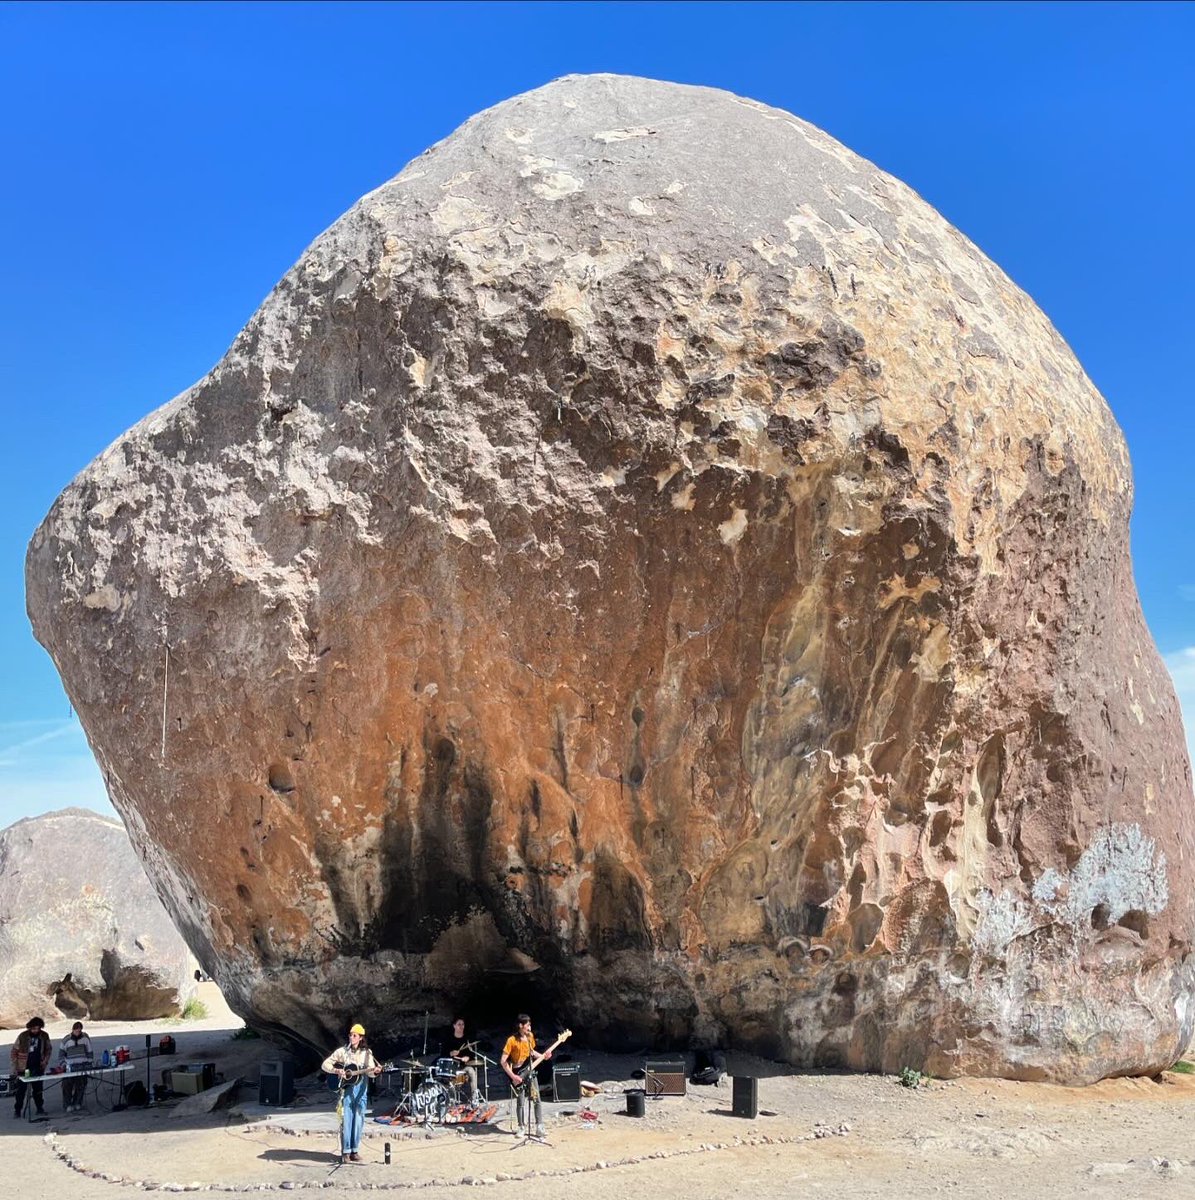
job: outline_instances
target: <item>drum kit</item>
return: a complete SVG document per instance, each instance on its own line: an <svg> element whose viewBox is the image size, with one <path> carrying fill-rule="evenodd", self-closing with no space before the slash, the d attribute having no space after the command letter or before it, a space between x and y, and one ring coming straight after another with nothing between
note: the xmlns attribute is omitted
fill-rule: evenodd
<svg viewBox="0 0 1195 1200"><path fill-rule="evenodd" d="M473 1056L467 1059L440 1056L429 1066L416 1057L398 1060L393 1069L401 1078L401 1094L393 1116L420 1124L450 1124L484 1121L493 1113L488 1098L487 1068L495 1063L478 1051L478 1042L464 1044L461 1050ZM480 1099L473 1095L468 1067L476 1070Z"/></svg>

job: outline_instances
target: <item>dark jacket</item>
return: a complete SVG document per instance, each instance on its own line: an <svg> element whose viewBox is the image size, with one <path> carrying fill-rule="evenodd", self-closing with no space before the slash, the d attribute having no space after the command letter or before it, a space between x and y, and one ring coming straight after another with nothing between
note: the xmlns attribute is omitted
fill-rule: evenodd
<svg viewBox="0 0 1195 1200"><path fill-rule="evenodd" d="M43 1029L35 1033L28 1030L22 1031L14 1042L10 1052L13 1074L21 1075L27 1067L30 1052L36 1042L40 1042L40 1063L37 1074L46 1074L51 1066L52 1045L49 1036Z"/></svg>

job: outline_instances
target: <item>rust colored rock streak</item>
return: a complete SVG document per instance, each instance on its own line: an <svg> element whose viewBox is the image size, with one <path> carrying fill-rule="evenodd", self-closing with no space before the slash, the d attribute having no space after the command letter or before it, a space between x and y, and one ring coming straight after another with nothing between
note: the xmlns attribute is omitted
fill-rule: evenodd
<svg viewBox="0 0 1195 1200"><path fill-rule="evenodd" d="M119 440L66 490L33 540L27 565L30 615L61 672L139 851L185 936L241 1014L285 1038L322 1046L353 1012L369 1012L372 1035L493 996L493 970L513 946L540 962L538 1000L607 1045L689 1038L729 1041L799 1063L1080 1081L1167 1065L1191 1036L1192 790L1176 699L1137 606L1128 548L1129 460L1109 410L1044 315L998 269L908 189L791 115L717 91L603 76L565 79L482 113L363 200L307 250L210 375Z"/></svg>

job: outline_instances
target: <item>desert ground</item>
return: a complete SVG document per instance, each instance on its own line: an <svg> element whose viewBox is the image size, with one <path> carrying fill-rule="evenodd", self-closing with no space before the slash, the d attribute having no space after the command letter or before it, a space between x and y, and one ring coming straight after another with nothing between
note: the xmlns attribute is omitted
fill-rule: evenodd
<svg viewBox="0 0 1195 1200"><path fill-rule="evenodd" d="M212 984L200 990L210 1015L199 1021L88 1024L97 1053L123 1043L144 1055L145 1036L174 1035L179 1049L174 1060L151 1058L152 1076L169 1064L212 1060L226 1081L243 1080L227 1106L206 1112L213 1094L111 1112L114 1090L89 1091L86 1113L64 1114L58 1086L46 1085L47 1121L17 1120L3 1108L3 1194L26 1199L112 1200L141 1191L269 1192L314 1189L332 1198L372 1190L428 1189L447 1198L477 1186L526 1200L624 1199L631 1193L680 1198L819 1195L864 1198L935 1194L973 1198L1195 1196L1195 1076L1167 1072L1157 1079L1110 1080L1084 1089L980 1079L936 1081L909 1089L893 1077L806 1072L732 1055L731 1071L759 1076L760 1115L753 1121L732 1116L730 1079L715 1087L689 1087L687 1095L649 1101L645 1118L628 1117L624 1094L641 1059L601 1055L573 1046L583 1077L601 1085L601 1094L580 1103L545 1103L547 1141L526 1143L510 1131L508 1104L502 1099L494 1125L422 1129L368 1123L360 1166L337 1165L334 1097L315 1076L300 1081L295 1102L278 1109L258 1104L258 1064L279 1054L268 1042L233 1038L241 1024ZM56 1041L70 1028L68 1020L47 1026ZM388 1112L395 1101L379 1097L373 1113ZM129 1078L145 1079L143 1057ZM7 1047L18 1031L3 1031L0 1040Z"/></svg>

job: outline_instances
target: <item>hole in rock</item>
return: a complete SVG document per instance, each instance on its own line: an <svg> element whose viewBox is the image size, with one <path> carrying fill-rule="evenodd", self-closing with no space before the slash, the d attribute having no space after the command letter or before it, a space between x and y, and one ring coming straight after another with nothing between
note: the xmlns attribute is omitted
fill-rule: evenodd
<svg viewBox="0 0 1195 1200"><path fill-rule="evenodd" d="M645 713L643 709L637 706L632 709L631 718L635 725L640 726L642 725L645 719Z"/></svg>
<svg viewBox="0 0 1195 1200"><path fill-rule="evenodd" d="M932 820L930 830L930 847L938 847L945 841L952 827L953 819L950 812L943 810L935 814Z"/></svg>
<svg viewBox="0 0 1195 1200"><path fill-rule="evenodd" d="M268 768L268 780L270 788L278 793L285 794L294 791L296 786L294 778L289 768L285 763L275 762Z"/></svg>
<svg viewBox="0 0 1195 1200"><path fill-rule="evenodd" d="M1107 905L1101 903L1095 906L1091 914L1091 925L1093 929L1100 930L1106 930L1109 926L1110 913Z"/></svg>
<svg viewBox="0 0 1195 1200"><path fill-rule="evenodd" d="M645 774L645 770L641 764L634 764L627 773L627 782L633 787L637 787L642 784Z"/></svg>
<svg viewBox="0 0 1195 1200"><path fill-rule="evenodd" d="M1148 940L1148 919L1146 913L1141 910L1130 910L1121 916L1117 924L1136 933L1144 940Z"/></svg>
<svg viewBox="0 0 1195 1200"><path fill-rule="evenodd" d="M863 954L874 942L881 928L884 917L883 911L877 906L869 903L861 906L851 917L851 945L853 952Z"/></svg>
<svg viewBox="0 0 1195 1200"><path fill-rule="evenodd" d="M242 883L236 885L236 892L239 899L245 903L250 903L252 899L251 893L247 886Z"/></svg>
<svg viewBox="0 0 1195 1200"><path fill-rule="evenodd" d="M858 985L858 980L851 972L841 972L836 978L833 987L833 992L837 995L852 995L857 991Z"/></svg>

